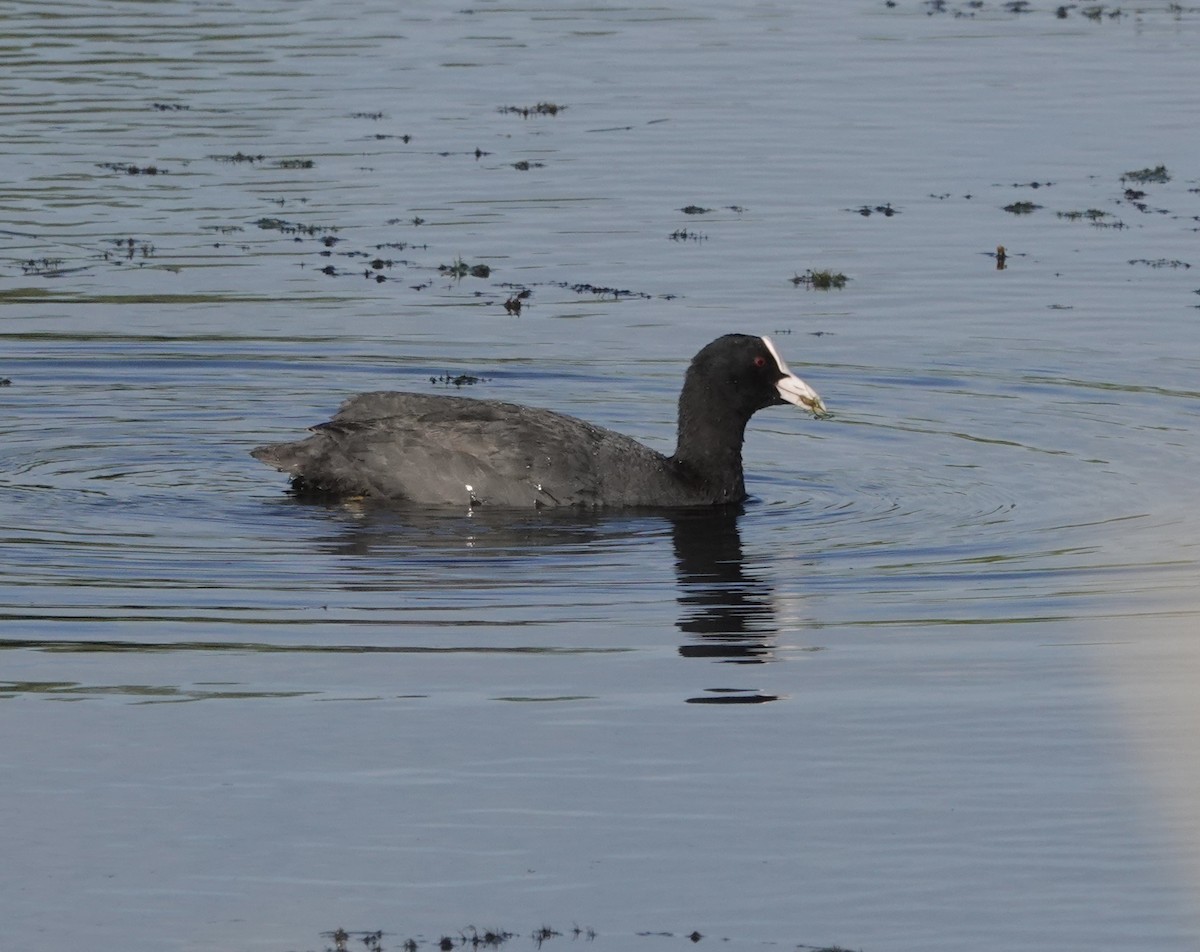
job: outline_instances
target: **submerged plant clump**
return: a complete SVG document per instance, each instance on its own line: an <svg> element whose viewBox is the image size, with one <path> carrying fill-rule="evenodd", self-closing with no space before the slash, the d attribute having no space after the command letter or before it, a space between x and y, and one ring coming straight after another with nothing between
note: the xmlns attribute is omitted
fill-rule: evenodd
<svg viewBox="0 0 1200 952"><path fill-rule="evenodd" d="M22 263L22 272L27 276L52 277L59 276L67 272L63 268L64 261L60 258L43 257L39 259L28 259Z"/></svg>
<svg viewBox="0 0 1200 952"><path fill-rule="evenodd" d="M1171 177L1165 165L1161 164L1153 168L1146 168L1139 170L1125 172L1121 178L1122 182L1129 181L1145 184L1164 184L1170 181Z"/></svg>
<svg viewBox="0 0 1200 952"><path fill-rule="evenodd" d="M802 275L795 275L791 280L795 286L804 286L811 289L824 290L844 288L848 280L847 276L843 273L825 269L815 270L809 269Z"/></svg>
<svg viewBox="0 0 1200 952"><path fill-rule="evenodd" d="M501 929L479 929L474 926L469 926L453 935L444 934L436 939L407 938L397 946L405 952L414 952L423 946L432 947L447 952L458 949L497 949L519 934ZM353 932L340 927L321 935L334 944L326 948L326 952L347 952L351 947L351 940L356 939L361 942L366 952L385 952L383 941L385 934L382 930L370 932ZM585 929L575 925L565 933L544 924L530 933L529 937L537 949L556 938L568 935L574 940L585 939L590 942L597 938L597 932L590 928ZM693 934L692 941L699 941L699 932Z"/></svg>
<svg viewBox="0 0 1200 952"><path fill-rule="evenodd" d="M898 210L893 208L889 203L884 203L886 204L873 206L863 205L851 210L864 217L868 217L874 214L880 214L886 217L891 217L899 213Z"/></svg>
<svg viewBox="0 0 1200 952"><path fill-rule="evenodd" d="M1164 259L1166 258L1152 259L1139 258L1137 259L1130 259L1128 263L1132 265L1144 265L1153 268L1190 269L1191 264L1177 259Z"/></svg>
<svg viewBox="0 0 1200 952"><path fill-rule="evenodd" d="M253 223L262 230L271 230L278 231L283 234L289 234L298 236L303 235L311 237L335 233L338 229L332 226L306 225L277 218L269 217L263 217Z"/></svg>
<svg viewBox="0 0 1200 952"><path fill-rule="evenodd" d="M504 302L504 307L506 312L511 315L520 316L524 302L530 298L532 294L532 289L524 288L512 294Z"/></svg>
<svg viewBox="0 0 1200 952"><path fill-rule="evenodd" d="M485 382L489 379L466 373L454 375L443 373L445 374L430 376L430 382L435 386L439 385L452 386L459 388L476 384L481 382Z"/></svg>
<svg viewBox="0 0 1200 952"><path fill-rule="evenodd" d="M635 298L648 300L653 297L649 293L624 289L598 286L588 283L580 283L572 284L565 282L552 282L554 286L569 289L578 294L589 294L601 297L610 297L614 299Z"/></svg>
<svg viewBox="0 0 1200 952"><path fill-rule="evenodd" d="M1070 221L1077 221L1086 220L1096 227L1120 229L1125 227L1124 223L1115 218L1109 213L1099 209L1091 208L1083 211L1075 210L1055 213L1058 218Z"/></svg>
<svg viewBox="0 0 1200 952"><path fill-rule="evenodd" d="M527 119L533 116L555 116L561 111L565 110L567 106L548 102L540 102L531 107L502 106L497 109L502 114L515 114Z"/></svg>
<svg viewBox="0 0 1200 952"><path fill-rule="evenodd" d="M382 943L383 931L352 933L340 927L327 933L322 933L325 937L332 940L334 944L330 952L347 952L349 940L353 937L360 938L367 952L382 952L383 948Z"/></svg>
<svg viewBox="0 0 1200 952"><path fill-rule="evenodd" d="M1092 20L1097 21L1106 16L1110 19L1119 19L1122 15L1122 11L1118 8L1108 9L1103 5L1095 5L1084 8L1080 11L1083 16Z"/></svg>
<svg viewBox="0 0 1200 952"><path fill-rule="evenodd" d="M104 260L132 260L136 257L147 259L153 257L155 253L155 246L150 242L129 237L109 239L104 243L114 246L115 252L104 251L102 255Z"/></svg>
<svg viewBox="0 0 1200 952"><path fill-rule="evenodd" d="M239 152L231 154L212 154L207 157L214 161L231 164L247 164L262 163L266 162L266 156L262 154L252 155ZM272 167L278 169L310 169L315 167L315 161L307 158L282 158L274 160Z"/></svg>
<svg viewBox="0 0 1200 952"><path fill-rule="evenodd" d="M451 265L441 264L438 268L439 272L454 278L459 279L469 276L480 278L488 278L491 273L491 268L485 264L470 265L459 256Z"/></svg>
<svg viewBox="0 0 1200 952"><path fill-rule="evenodd" d="M153 176L161 174L167 174L168 170L160 168L154 165L142 166L138 166L134 164L115 162L101 162L96 165L104 169L123 173L129 175L144 175Z"/></svg>
<svg viewBox="0 0 1200 952"><path fill-rule="evenodd" d="M261 154L255 155L244 154L240 150L236 153L232 154L214 154L207 157L213 160L224 163L238 164L247 163L261 162L265 160L265 156Z"/></svg>
<svg viewBox="0 0 1200 952"><path fill-rule="evenodd" d="M1030 214L1034 211L1039 210L1044 207L1029 201L1021 201L1010 204L1004 207L1003 210L1010 213L1018 215Z"/></svg>

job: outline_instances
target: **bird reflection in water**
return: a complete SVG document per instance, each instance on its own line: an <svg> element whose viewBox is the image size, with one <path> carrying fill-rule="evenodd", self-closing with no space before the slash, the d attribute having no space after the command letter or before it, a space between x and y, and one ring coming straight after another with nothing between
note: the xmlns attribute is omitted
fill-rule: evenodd
<svg viewBox="0 0 1200 952"><path fill-rule="evenodd" d="M742 504L711 509L677 509L623 521L619 514L539 512L515 518L512 513L479 510L467 517L460 513L401 511L334 504L313 507L310 501L280 499L280 507L297 506L335 519L336 529L321 546L334 555L354 557L342 567L355 580L346 584L352 588L402 590L407 586L397 584L397 571L407 576L418 561L428 571L442 558L452 565L485 566L488 556L495 556L505 565L522 564L542 554L573 552L579 547L640 534L649 523L666 518L673 544L679 612L676 624L684 638L678 649L681 657L742 666L775 661L778 630L772 585L745 569L738 522L745 512ZM779 700L779 696L740 686L709 687L687 702L702 704L747 704ZM579 561L572 556L567 563L576 568ZM464 550L476 553L464 562ZM347 512L356 517L346 522Z"/></svg>
<svg viewBox="0 0 1200 952"><path fill-rule="evenodd" d="M774 659L773 644L778 630L770 585L745 570L738 521L744 507L736 506L717 510L680 512L673 518L673 539L678 583L679 629L690 637L679 649L683 657L705 658L735 664L760 664ZM716 688L687 700L691 703L761 703L779 699L777 695L735 688Z"/></svg>

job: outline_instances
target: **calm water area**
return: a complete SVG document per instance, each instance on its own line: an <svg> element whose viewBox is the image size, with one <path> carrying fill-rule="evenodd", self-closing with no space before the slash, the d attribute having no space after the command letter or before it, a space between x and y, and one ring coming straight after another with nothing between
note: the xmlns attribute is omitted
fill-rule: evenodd
<svg viewBox="0 0 1200 952"><path fill-rule="evenodd" d="M504 948L685 949L825 948L892 952L1200 949L1200 136L1200 7L915 2L390 3L317 0L13 0L0 6L0 599L0 945L7 949L284 951L347 948L432 949L492 930ZM738 513L409 511L298 503L249 449L298 435L365 389L455 393L554 407L671 450L682 370L701 345L725 332L765 333L830 407L828 420L779 406L754 417L744 451L751 499ZM843 288L809 288L806 271L846 275Z"/></svg>

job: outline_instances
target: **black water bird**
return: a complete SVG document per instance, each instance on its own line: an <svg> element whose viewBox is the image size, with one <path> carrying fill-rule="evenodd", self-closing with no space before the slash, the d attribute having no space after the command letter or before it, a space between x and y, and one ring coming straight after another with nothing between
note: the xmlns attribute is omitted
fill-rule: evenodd
<svg viewBox="0 0 1200 952"><path fill-rule="evenodd" d="M426 506L549 507L685 507L738 503L746 498L741 454L746 424L756 411L773 405L792 404L824 416L826 408L817 392L789 370L770 338L730 333L705 346L690 363L679 399L678 438L675 453L668 457L624 435L557 412L508 403L455 396L381 391L361 394L346 401L331 421L312 427L312 435L301 441L261 446L251 452L256 459L291 475L293 491L302 496L353 497Z"/></svg>

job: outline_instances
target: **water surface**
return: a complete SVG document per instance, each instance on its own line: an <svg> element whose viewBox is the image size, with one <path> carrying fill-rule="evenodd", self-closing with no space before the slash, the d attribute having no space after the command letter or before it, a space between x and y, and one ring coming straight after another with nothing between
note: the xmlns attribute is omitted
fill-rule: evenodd
<svg viewBox="0 0 1200 952"><path fill-rule="evenodd" d="M1162 5L1126 12L916 4L556 6L313 3L12 4L3 24L0 264L0 501L4 813L11 821L0 891L7 941L26 946L285 950L330 946L329 929L385 930L385 949L477 926L531 935L539 927L595 929L597 946L659 949L695 931L738 947L829 945L878 950L1190 948L1197 938L1200 826L1196 805L1197 351L1196 11ZM734 514L410 512L302 505L247 450L324 420L348 394L378 388L457 392L443 375L482 377L466 393L556 407L671 449L677 388L690 354L727 330L771 333L791 366L822 393L835 415L819 422L782 407L757 416L745 447L751 502ZM792 278L825 267L850 277L842 291L810 291ZM519 316L503 304L528 289Z"/></svg>

